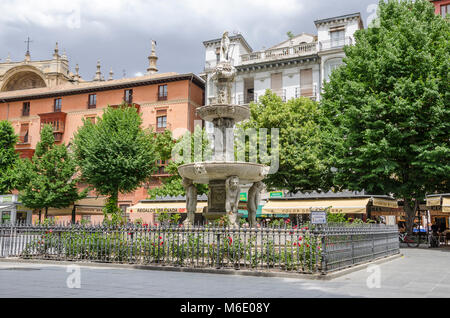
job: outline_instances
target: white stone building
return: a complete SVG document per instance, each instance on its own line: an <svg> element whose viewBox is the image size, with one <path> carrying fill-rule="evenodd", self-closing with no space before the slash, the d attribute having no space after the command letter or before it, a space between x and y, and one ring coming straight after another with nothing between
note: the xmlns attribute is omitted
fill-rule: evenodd
<svg viewBox="0 0 450 318"><path fill-rule="evenodd" d="M284 100L304 96L319 100L323 82L328 79L332 71L341 64L344 56L343 46L354 43L354 34L356 30L364 28L360 13L355 13L342 16L324 19L315 21L318 34L310 34L302 33L276 45L268 49L257 51L253 50L242 35L238 34L230 37L231 45L231 61L236 68L237 74L232 93L233 102L237 104L244 104L257 100L259 96L264 95L266 89L270 89L279 95ZM210 104L216 95L215 88L210 78L212 70L219 59L219 54L221 38L203 42L206 50L205 57L205 68L202 76L206 82L206 104Z"/></svg>

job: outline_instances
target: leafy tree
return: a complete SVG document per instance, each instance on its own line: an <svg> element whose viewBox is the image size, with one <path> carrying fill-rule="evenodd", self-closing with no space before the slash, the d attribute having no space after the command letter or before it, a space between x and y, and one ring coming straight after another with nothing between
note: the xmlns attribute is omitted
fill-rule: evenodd
<svg viewBox="0 0 450 318"><path fill-rule="evenodd" d="M290 31L289 30L286 34L290 40L291 39L295 37L295 35Z"/></svg>
<svg viewBox="0 0 450 318"><path fill-rule="evenodd" d="M157 196L185 196L185 190L182 184L182 179L178 172L178 167L183 164L187 163L181 159L183 152L186 147L190 147L191 151L191 162L195 162L195 154L194 139L201 140L201 152L206 157L210 156L210 149L206 131L197 127L196 127L193 135L189 132L178 140L174 139L171 132L167 129L164 133L156 135L156 140L158 160L170 161L166 167L166 172L170 175L167 177L163 177L159 178L162 185L153 189L149 189L148 193L151 199ZM200 195L208 192L208 186L203 184L196 184L198 194ZM172 153L176 152L180 157L180 160L171 160Z"/></svg>
<svg viewBox="0 0 450 318"><path fill-rule="evenodd" d="M20 156L15 152L15 145L17 141L17 135L15 135L14 130L10 122L5 120L6 121L0 121L0 194L10 193L15 187L14 168Z"/></svg>
<svg viewBox="0 0 450 318"><path fill-rule="evenodd" d="M251 119L239 126L245 129L252 128L258 129L263 128L279 128L279 170L273 174L269 174L264 181L269 189L286 189L291 192L315 190L320 188L325 189L330 186L331 174L326 162L325 145L329 137L328 121L323 115L316 102L304 97L283 102L277 95L267 90L264 96L259 97L258 103L250 103Z"/></svg>
<svg viewBox="0 0 450 318"><path fill-rule="evenodd" d="M48 214L48 208L64 208L69 206L78 200L86 196L86 191L79 192L77 188L77 180L75 176L77 172L75 163L71 155L68 151L65 145L54 145L53 127L50 125L46 125L42 128L40 142L37 143L36 150L32 160L26 159L19 161L16 171L19 193L21 202L26 206L33 209L45 209L45 218Z"/></svg>
<svg viewBox="0 0 450 318"><path fill-rule="evenodd" d="M336 185L353 190L366 190L374 194L393 194L404 201L404 208L407 214L407 228L411 233L415 212L427 193L450 191L450 104L449 97L450 33L449 20L436 15L432 4L426 0L409 1L390 0L379 4L379 27L359 31L355 34L356 44L345 48L345 65L332 72L329 84L325 84L322 105L324 111L337 127L336 134L341 140L334 145L334 166L338 169L335 177Z"/></svg>
<svg viewBox="0 0 450 318"><path fill-rule="evenodd" d="M105 210L105 217L111 216L113 222L119 219L118 197L119 193L131 193L149 179L155 169L157 158L153 132L141 128L142 122L141 116L134 107L121 106L117 108L108 107L96 124L88 120L84 120L84 124L74 135L73 145L77 163L80 168L83 180L95 188L98 193L109 197Z"/></svg>

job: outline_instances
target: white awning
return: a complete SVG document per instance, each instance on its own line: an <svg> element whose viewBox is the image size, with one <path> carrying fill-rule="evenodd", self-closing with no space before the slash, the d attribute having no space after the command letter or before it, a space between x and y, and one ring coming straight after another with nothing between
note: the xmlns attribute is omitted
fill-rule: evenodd
<svg viewBox="0 0 450 318"><path fill-rule="evenodd" d="M365 214L367 206L370 200L369 198L360 199L359 197L355 199L347 199L325 200L276 200L270 201L262 208L262 214L309 214L312 209L323 209L330 208L330 213Z"/></svg>

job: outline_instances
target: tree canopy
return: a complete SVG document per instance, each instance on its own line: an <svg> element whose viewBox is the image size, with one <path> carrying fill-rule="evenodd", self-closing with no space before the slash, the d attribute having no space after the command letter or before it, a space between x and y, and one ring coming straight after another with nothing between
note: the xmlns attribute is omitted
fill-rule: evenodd
<svg viewBox="0 0 450 318"><path fill-rule="evenodd" d="M163 133L156 135L156 140L158 160L168 161L165 171L170 175L167 177L160 177L159 180L162 185L148 190L149 198L154 198L157 196L185 196L185 190L182 184L182 179L178 172L178 167L183 164L188 163L181 159L183 156L183 152L190 146L190 162L195 162L195 151L200 149L194 147L194 140L201 140L201 152L206 157L211 155L211 152L208 141L206 131L197 126L194 130L193 134L188 132L176 141L173 137L171 131L167 130ZM200 195L208 192L208 186L203 184L196 184L198 194ZM180 158L179 160L173 160L172 156L175 152Z"/></svg>
<svg viewBox="0 0 450 318"><path fill-rule="evenodd" d="M41 131L40 141L37 144L35 153L31 161L27 159L20 160L16 168L17 185L21 202L27 207L35 209L45 209L47 214L48 208L64 208L69 206L86 195L85 191L79 192L77 186L77 180L76 175L77 171L75 162L64 144L58 145L54 145L53 127L50 125L44 125Z"/></svg>
<svg viewBox="0 0 450 318"><path fill-rule="evenodd" d="M245 129L252 128L258 129L263 128L279 128L279 168L276 173L268 175L264 181L269 189L286 189L291 192L316 190L330 188L330 176L331 176L326 154L326 145L331 137L329 133L328 121L323 115L316 102L304 97L293 99L283 102L281 98L267 89L265 96L258 97L258 103L250 103L251 119L239 126Z"/></svg>
<svg viewBox="0 0 450 318"><path fill-rule="evenodd" d="M130 193L147 181L155 170L157 157L154 139L154 134L150 131L142 128L142 119L135 107L129 107L124 104L117 108L108 107L101 118L97 118L97 123L93 123L89 120L84 120L84 125L74 134L73 145L74 153L81 172L82 179L94 188L100 194L109 196L109 201L105 211L110 214L116 214L120 211L117 205L119 193Z"/></svg>
<svg viewBox="0 0 450 318"><path fill-rule="evenodd" d="M333 121L339 141L334 146L333 165L338 169L335 178L335 185L352 190L366 190L371 193L392 194L404 200L408 218L407 226L411 229L415 210L428 193L450 190L450 109L449 97L450 33L449 20L435 14L433 5L427 0L380 1L378 12L378 26L355 32L356 44L345 48L346 57L343 65L332 73L329 83L325 84L321 103L324 114Z"/></svg>
<svg viewBox="0 0 450 318"><path fill-rule="evenodd" d="M17 140L17 136L14 131L14 129L10 122L5 120L6 121L0 121L0 194L4 194L9 193L15 188L15 179L13 171L16 164L20 156L15 152L15 147Z"/></svg>

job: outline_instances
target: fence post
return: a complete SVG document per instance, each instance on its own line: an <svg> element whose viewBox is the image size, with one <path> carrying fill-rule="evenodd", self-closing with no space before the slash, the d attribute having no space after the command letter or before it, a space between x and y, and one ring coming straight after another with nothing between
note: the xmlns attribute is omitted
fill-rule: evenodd
<svg viewBox="0 0 450 318"><path fill-rule="evenodd" d="M216 268L219 269L221 268L220 263L220 231L218 231L217 234L217 255Z"/></svg>
<svg viewBox="0 0 450 318"><path fill-rule="evenodd" d="M351 252L352 264L356 263L355 262L354 255L354 245L353 238L353 234L350 235L351 245Z"/></svg>
<svg viewBox="0 0 450 318"><path fill-rule="evenodd" d="M327 254L325 234L322 231L321 243L322 241L322 270L321 274L324 275L326 274L327 270Z"/></svg>

